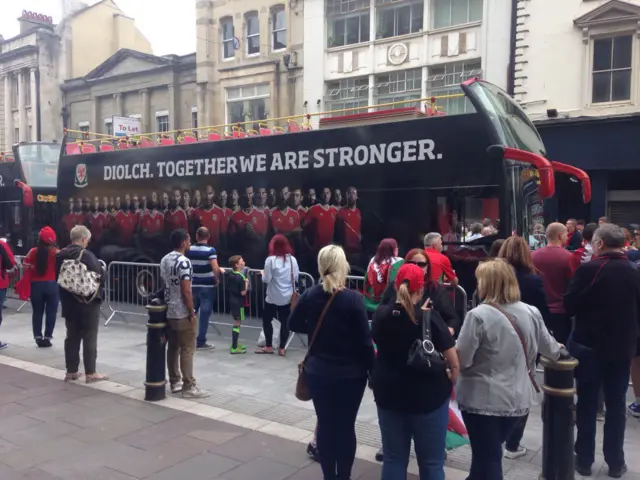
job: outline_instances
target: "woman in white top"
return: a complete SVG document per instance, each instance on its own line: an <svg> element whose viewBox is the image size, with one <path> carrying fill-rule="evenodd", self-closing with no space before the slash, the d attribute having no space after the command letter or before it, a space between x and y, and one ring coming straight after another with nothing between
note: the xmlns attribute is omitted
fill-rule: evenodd
<svg viewBox="0 0 640 480"><path fill-rule="evenodd" d="M288 318L290 314L292 296L295 290L295 286L299 276L299 269L297 260L292 254L292 248L287 238L281 234L275 234L269 245L269 256L266 260L261 280L266 284L266 297L263 314L263 329L265 337L265 346L256 350L255 354L273 354L273 332L272 319L277 318L281 323L278 355L284 356L286 343L289 337Z"/></svg>

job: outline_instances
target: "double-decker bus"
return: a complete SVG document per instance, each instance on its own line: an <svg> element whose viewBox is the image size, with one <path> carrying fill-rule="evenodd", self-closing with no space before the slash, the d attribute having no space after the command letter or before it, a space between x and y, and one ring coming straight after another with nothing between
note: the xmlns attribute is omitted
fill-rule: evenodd
<svg viewBox="0 0 640 480"><path fill-rule="evenodd" d="M12 154L0 154L0 234L5 236L16 254L24 254L37 243L38 231L46 225L58 225L57 187L56 187L61 145L55 142L21 142L13 146Z"/></svg>
<svg viewBox="0 0 640 480"><path fill-rule="evenodd" d="M342 244L355 271L363 271L382 237L395 237L402 251L421 245L425 233L438 230L451 245L464 241L461 232L472 223L488 219L498 236L528 235L535 222L554 220L544 218L544 200L554 194L556 173L570 174L582 182L585 202L590 200L590 178L576 168L548 160L541 137L520 106L503 91L487 82L473 78L460 86L472 108L471 113L448 115L437 108L437 97L425 108L394 109L322 119L320 129L311 130L308 115L298 119L278 119L121 138L78 132L78 140L67 130L58 173L58 186L61 224L71 226L70 216L91 205L83 220L88 226L96 225L94 248L104 260L158 261L168 250L168 232L181 226L193 232L202 224L212 232L211 242L219 251L223 265L230 254L243 254L248 265L258 268L263 264L269 239L276 232L290 237L303 270L315 272L315 255L321 247L332 242ZM453 248L462 261L475 249Z"/></svg>

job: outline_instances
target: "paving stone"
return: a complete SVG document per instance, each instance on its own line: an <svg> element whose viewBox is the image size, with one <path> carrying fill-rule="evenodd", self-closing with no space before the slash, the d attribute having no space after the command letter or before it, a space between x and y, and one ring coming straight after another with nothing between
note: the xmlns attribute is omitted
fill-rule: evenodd
<svg viewBox="0 0 640 480"><path fill-rule="evenodd" d="M229 458L210 453L204 453L147 477L148 480L174 480L180 478L186 479L209 480L215 479L239 466L239 462Z"/></svg>
<svg viewBox="0 0 640 480"><path fill-rule="evenodd" d="M151 422L136 417L126 416L107 419L91 428L85 428L71 434L72 437L81 441L89 443L99 443L108 440L114 439L153 425Z"/></svg>
<svg viewBox="0 0 640 480"><path fill-rule="evenodd" d="M6 432L10 435L17 431L34 426L41 424L42 422L25 415L14 415L7 417L3 417L0 423L0 436Z"/></svg>
<svg viewBox="0 0 640 480"><path fill-rule="evenodd" d="M41 441L36 441L19 447L15 446L10 451L0 454L0 462L11 467L16 470L22 470L37 466L55 459L74 451L79 456L89 445L77 439L62 436L64 437Z"/></svg>
<svg viewBox="0 0 640 480"><path fill-rule="evenodd" d="M290 466L271 460L261 458L257 458L252 461L248 462L229 472L224 475L225 480L253 480L257 479L264 480L283 480L289 477L295 473L296 469Z"/></svg>
<svg viewBox="0 0 640 480"><path fill-rule="evenodd" d="M64 421L56 420L49 422L43 422L38 425L25 428L10 433L6 432L2 434L2 437L17 445L24 445L41 442L52 439L55 439L79 430L80 428Z"/></svg>

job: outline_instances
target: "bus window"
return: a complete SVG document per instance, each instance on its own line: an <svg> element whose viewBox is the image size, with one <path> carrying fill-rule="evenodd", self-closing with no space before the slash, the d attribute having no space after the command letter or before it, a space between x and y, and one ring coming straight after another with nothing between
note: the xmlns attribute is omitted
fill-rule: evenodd
<svg viewBox="0 0 640 480"><path fill-rule="evenodd" d="M41 143L34 143L30 144L19 144L16 149L16 153L21 165L26 183L33 188L56 188L58 167L60 152L60 145L56 143L49 144Z"/></svg>

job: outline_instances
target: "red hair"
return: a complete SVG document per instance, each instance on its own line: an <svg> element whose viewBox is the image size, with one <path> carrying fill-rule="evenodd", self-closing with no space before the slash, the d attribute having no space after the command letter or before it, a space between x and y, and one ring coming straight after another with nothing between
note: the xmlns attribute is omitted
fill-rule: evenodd
<svg viewBox="0 0 640 480"><path fill-rule="evenodd" d="M284 235L280 234L274 235L269 244L269 256L284 257L288 254L293 254L293 250L288 239Z"/></svg>
<svg viewBox="0 0 640 480"><path fill-rule="evenodd" d="M392 259L395 255L395 251L398 247L396 239L391 238L386 238L381 240L377 248L376 254L373 261L379 265L383 263L384 261Z"/></svg>
<svg viewBox="0 0 640 480"><path fill-rule="evenodd" d="M412 261L414 257L418 255L422 256L426 259L427 267L427 272L425 275L425 287L429 288L437 283L432 279L432 267L431 262L429 257L423 249L418 248L414 248L407 253L404 259L406 263L407 262Z"/></svg>

